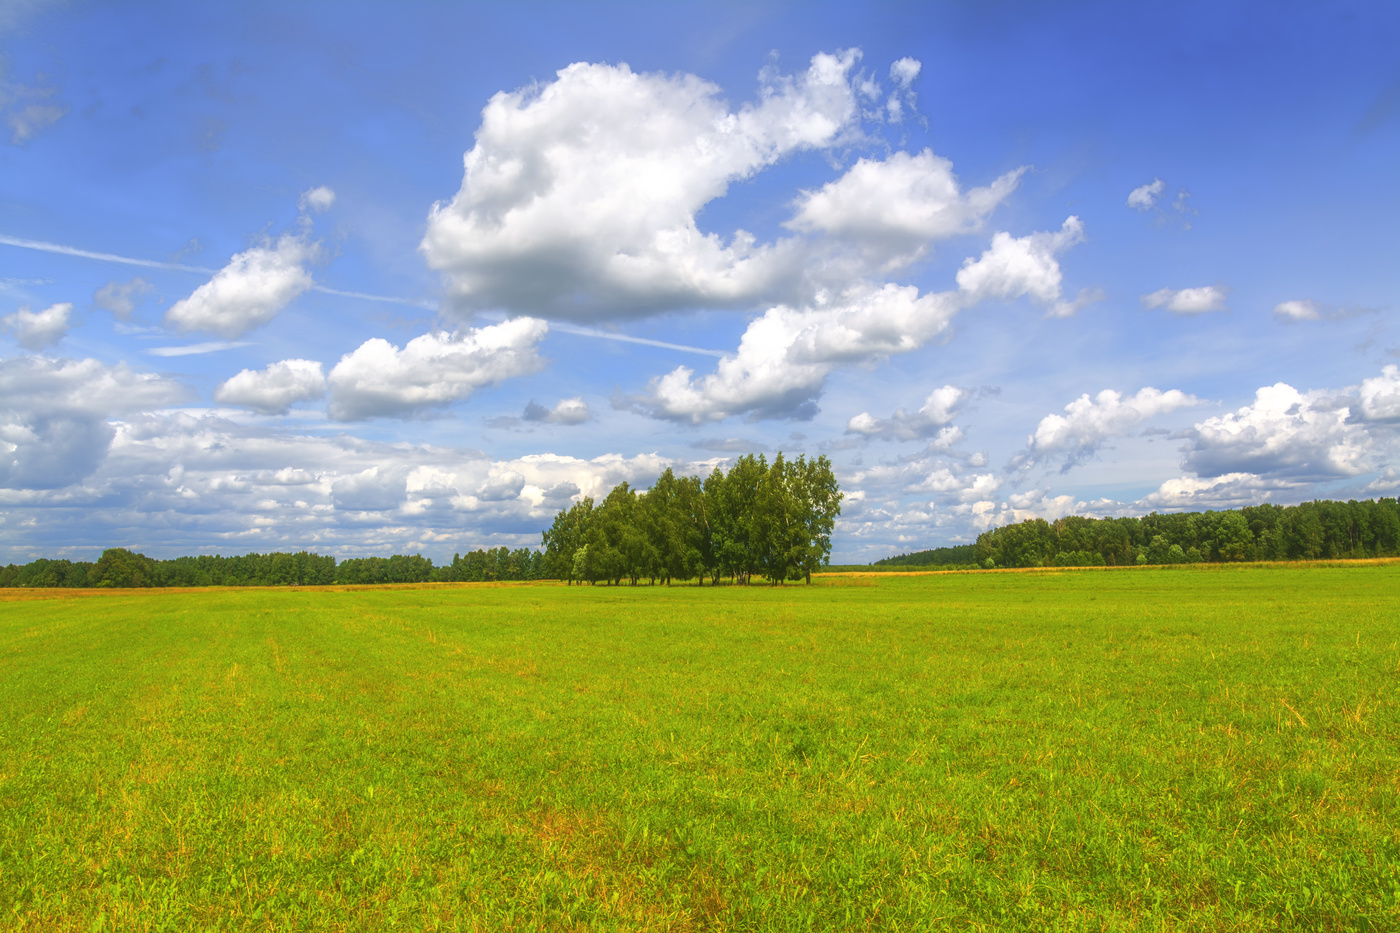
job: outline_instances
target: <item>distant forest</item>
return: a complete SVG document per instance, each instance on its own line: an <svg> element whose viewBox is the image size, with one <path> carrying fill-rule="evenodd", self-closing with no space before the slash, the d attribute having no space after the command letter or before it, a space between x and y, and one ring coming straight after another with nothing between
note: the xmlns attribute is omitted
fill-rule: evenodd
<svg viewBox="0 0 1400 933"><path fill-rule="evenodd" d="M665 560L674 560L672 579L694 579L701 570L713 581L728 572L736 579L768 569L775 528L791 528L789 518L757 498L760 472L766 477L773 467L751 457L737 484L722 496L729 478L718 471L702 484L695 476L658 483L664 493L651 500L621 483L599 506L588 499L559 514L540 551L528 548L475 550L438 567L422 555L337 559L307 552L185 557L159 561L120 547L106 550L96 562L44 559L0 568L0 587L161 587L306 585L543 580L634 580L654 572L664 583ZM1400 555L1400 499L1384 498L1364 501L1313 501L1294 506L1258 505L1235 510L1150 515L1138 518L1031 520L982 533L975 544L936 548L876 561L874 567L1009 568L1055 566L1105 566L1266 560L1351 559ZM791 536L785 573L794 574L819 567L829 552L830 523L839 507L833 478L827 488L827 505L809 538ZM801 465L821 478L830 468L819 459Z"/></svg>
<svg viewBox="0 0 1400 933"><path fill-rule="evenodd" d="M975 561L974 544L947 546L895 556L875 561L872 566L883 567L927 567L931 566L954 567L972 566Z"/></svg>
<svg viewBox="0 0 1400 933"><path fill-rule="evenodd" d="M0 567L0 587L168 587L317 585L440 582L481 582L540 579L543 575L543 554L531 548L509 549L502 547L455 555L451 563L435 567L431 559L418 555L337 559L307 552L254 554L235 556L198 556L159 560L121 548L107 549L96 562L40 559L24 565Z"/></svg>
<svg viewBox="0 0 1400 933"><path fill-rule="evenodd" d="M1004 526L980 535L974 547L974 559L979 567L1104 566L1214 562L1352 559L1400 555L1400 499L1382 498L1364 501L1314 501L1286 507L1268 504L1232 510L1148 515L1140 518L1091 518L1072 516L1049 522L1039 519Z"/></svg>

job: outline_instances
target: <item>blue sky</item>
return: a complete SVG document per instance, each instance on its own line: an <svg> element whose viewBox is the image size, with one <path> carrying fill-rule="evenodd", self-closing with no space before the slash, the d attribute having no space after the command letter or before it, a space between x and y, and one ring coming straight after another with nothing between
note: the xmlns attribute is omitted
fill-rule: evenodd
<svg viewBox="0 0 1400 933"><path fill-rule="evenodd" d="M0 20L0 560L91 556L116 544L163 556L308 548L341 556L533 545L558 508L624 480L646 487L664 467L703 473L744 451L830 456L847 495L832 556L851 561L963 541L1006 521L1397 494L1400 426L1400 8L1390 4L974 3L870 4L139 4L8 2Z"/></svg>

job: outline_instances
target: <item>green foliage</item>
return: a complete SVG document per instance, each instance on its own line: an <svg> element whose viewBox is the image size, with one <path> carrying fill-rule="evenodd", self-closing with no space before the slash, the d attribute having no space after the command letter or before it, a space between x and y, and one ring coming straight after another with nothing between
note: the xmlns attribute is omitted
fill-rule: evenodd
<svg viewBox="0 0 1400 933"><path fill-rule="evenodd" d="M551 528L543 533L544 574L553 579L562 579L571 584L576 580L582 580L586 561L585 549L588 520L593 510L593 500L587 497L568 508L559 512Z"/></svg>
<svg viewBox="0 0 1400 933"><path fill-rule="evenodd" d="M545 555L533 549L521 548L512 550L503 546L495 549L475 550L465 555L455 554L450 565L439 568L430 568L429 579L439 582L485 582L534 580L549 577L558 578L547 568Z"/></svg>
<svg viewBox="0 0 1400 933"><path fill-rule="evenodd" d="M433 568L432 561L419 555L395 555L389 558L373 557L343 560L337 565L335 582L339 584L370 584L427 582L432 578Z"/></svg>
<svg viewBox="0 0 1400 933"><path fill-rule="evenodd" d="M614 930L1379 931L1400 928L1400 790L1394 778L1400 703L1395 687L1398 565L1215 565L1136 571L815 578L810 588L565 588L561 586L92 592L86 595L9 593L0 615L0 906L5 930Z"/></svg>
<svg viewBox="0 0 1400 933"><path fill-rule="evenodd" d="M924 550L874 561L873 566L885 566L894 567L903 566L916 567L962 565L971 565L975 560L974 545L968 544Z"/></svg>
<svg viewBox="0 0 1400 933"><path fill-rule="evenodd" d="M155 560L123 548L113 548L105 550L88 575L88 582L90 586L113 588L152 587L162 585L160 568Z"/></svg>
<svg viewBox="0 0 1400 933"><path fill-rule="evenodd" d="M1343 559L1400 556L1400 502L1391 497L1374 500L1341 502L1315 501L1289 507L1262 505L1220 512L1153 514L1140 518L1093 519L1074 515L1051 523L1037 519L982 533L972 551L978 564L991 560L998 567L1079 566L1216 562L1221 563L1264 560Z"/></svg>
<svg viewBox="0 0 1400 933"><path fill-rule="evenodd" d="M163 586L322 585L335 583L336 563L335 558L302 551L295 553L276 552L267 554L255 553L230 557L210 556L182 557L159 562Z"/></svg>
<svg viewBox="0 0 1400 933"><path fill-rule="evenodd" d="M674 580L709 579L713 585L724 575L745 584L758 574L773 584L806 578L829 563L831 536L842 497L828 458L786 460L780 451L771 466L763 455L740 457L726 474L717 468L703 482L697 477L675 477L669 467L644 494L624 483L614 487L596 508L588 498L558 513L550 529L543 532L544 564L551 576L571 582L637 583L643 578L669 585Z"/></svg>
<svg viewBox="0 0 1400 933"><path fill-rule="evenodd" d="M418 555L354 558L337 563L333 557L303 552L230 556L206 555L157 560L120 548L106 550L95 564L40 559L25 565L0 568L0 587L92 587L115 588L150 587L258 586L456 582L524 581L545 578L548 574L544 555L531 548L499 548L454 555L452 564L435 568L431 559Z"/></svg>

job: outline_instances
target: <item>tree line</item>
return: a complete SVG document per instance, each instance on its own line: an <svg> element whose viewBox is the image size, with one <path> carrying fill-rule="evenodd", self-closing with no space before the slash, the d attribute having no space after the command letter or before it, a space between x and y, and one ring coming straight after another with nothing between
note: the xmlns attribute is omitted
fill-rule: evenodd
<svg viewBox="0 0 1400 933"><path fill-rule="evenodd" d="M741 458L727 474L716 468L708 478L676 477L668 469L650 490L639 493L623 482L598 504L587 498L558 514L543 538L544 549L477 549L440 566L422 555L337 559L308 552L183 557L160 561L123 548L106 549L96 562L45 559L0 567L0 587L153 587L254 586L503 581L547 579L599 583L729 578L744 583L759 575L774 583L805 578L829 561L831 534L842 496L827 459L785 461L780 453L770 466L762 456ZM1070 516L1050 522L1038 518L984 532L975 544L934 549L877 561L875 565L977 567L1107 566L1265 560L1349 559L1400 555L1400 499L1384 498L1364 501L1314 501L1286 507L1269 504L1229 510L1098 519Z"/></svg>
<svg viewBox="0 0 1400 933"><path fill-rule="evenodd" d="M745 585L758 575L774 585L804 578L829 563L831 536L843 497L827 457L788 459L780 451L770 464L762 454L741 456L726 473L717 466L705 480L697 476L678 477L668 468L647 491L639 492L625 482L614 487L600 503L588 497L559 512L541 539L547 576L569 583L636 583L645 578L651 583L695 580L715 585L723 577Z"/></svg>
<svg viewBox="0 0 1400 933"><path fill-rule="evenodd" d="M949 569L969 569L975 566L975 544L966 544L929 549L895 556L874 561L872 566L882 567L900 567L911 566L920 567L937 566Z"/></svg>
<svg viewBox="0 0 1400 933"><path fill-rule="evenodd" d="M1293 506L1266 504L1233 510L1162 514L1154 513L1138 518L1090 518L1072 515L1052 522L1036 519L991 530L980 535L974 547L974 560L982 567L1097 566L1214 562L1351 559L1400 555L1400 499L1383 498L1363 501L1312 501Z"/></svg>
<svg viewBox="0 0 1400 933"><path fill-rule="evenodd" d="M0 567L0 587L163 587L320 585L437 582L485 582L541 579L544 574L544 555L534 549L501 547L454 555L453 562L436 567L431 559L420 555L337 559L308 552L252 554L234 556L202 555L160 560L123 548L106 549L96 562L39 559L26 564Z"/></svg>

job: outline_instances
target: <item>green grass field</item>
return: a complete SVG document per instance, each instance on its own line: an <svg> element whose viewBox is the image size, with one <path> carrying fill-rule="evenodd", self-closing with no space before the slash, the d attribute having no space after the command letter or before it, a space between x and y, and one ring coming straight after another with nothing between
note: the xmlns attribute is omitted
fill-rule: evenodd
<svg viewBox="0 0 1400 933"><path fill-rule="evenodd" d="M0 927L23 930L934 930L1400 930L1400 564L822 577L812 586L695 589L458 585L347 590L6 591L0 606Z"/></svg>

